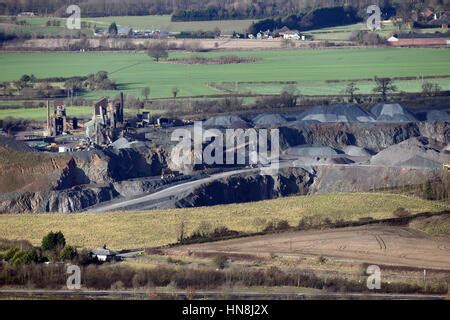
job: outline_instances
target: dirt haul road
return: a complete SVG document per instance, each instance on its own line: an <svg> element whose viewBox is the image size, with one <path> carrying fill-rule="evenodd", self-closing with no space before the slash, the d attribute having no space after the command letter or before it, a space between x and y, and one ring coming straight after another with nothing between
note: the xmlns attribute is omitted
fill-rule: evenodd
<svg viewBox="0 0 450 320"><path fill-rule="evenodd" d="M390 265L430 269L439 269L450 270L450 239L431 237L421 232L402 227L382 226L365 226L350 228L294 232L290 232L235 239L223 241L175 247L167 250L173 254L182 254L190 252L241 254L264 256L275 254L279 256L307 257L322 256L338 260L364 262L383 265Z"/></svg>

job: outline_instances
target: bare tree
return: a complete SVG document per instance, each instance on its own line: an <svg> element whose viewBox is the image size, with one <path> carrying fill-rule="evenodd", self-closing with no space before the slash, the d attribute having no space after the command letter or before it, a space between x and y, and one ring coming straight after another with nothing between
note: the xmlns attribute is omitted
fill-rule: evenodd
<svg viewBox="0 0 450 320"><path fill-rule="evenodd" d="M442 89L439 85L439 84L427 82L424 82L422 85L422 93L425 95L430 97L439 94Z"/></svg>
<svg viewBox="0 0 450 320"><path fill-rule="evenodd" d="M185 221L181 221L176 227L176 229L177 241L182 244L184 241L186 237L186 225Z"/></svg>
<svg viewBox="0 0 450 320"><path fill-rule="evenodd" d="M355 100L356 92L360 90L356 85L357 84L353 81L351 81L346 87L345 92L349 97L351 102L353 102Z"/></svg>
<svg viewBox="0 0 450 320"><path fill-rule="evenodd" d="M161 42L155 44L150 46L148 50L148 55L153 58L156 62L159 62L160 59L164 59L168 57L167 45L165 43Z"/></svg>
<svg viewBox="0 0 450 320"><path fill-rule="evenodd" d="M177 87L173 87L172 90L173 97L176 98L179 92L179 88Z"/></svg>
<svg viewBox="0 0 450 320"><path fill-rule="evenodd" d="M148 87L144 87L141 92L144 97L145 97L145 101L149 100L148 99L149 94L150 96L150 88Z"/></svg>
<svg viewBox="0 0 450 320"><path fill-rule="evenodd" d="M393 92L397 91L397 87L393 84L393 80L390 78L381 78L375 77L374 80L377 85L373 90L373 92L381 93L383 101L387 101L387 96L389 92Z"/></svg>

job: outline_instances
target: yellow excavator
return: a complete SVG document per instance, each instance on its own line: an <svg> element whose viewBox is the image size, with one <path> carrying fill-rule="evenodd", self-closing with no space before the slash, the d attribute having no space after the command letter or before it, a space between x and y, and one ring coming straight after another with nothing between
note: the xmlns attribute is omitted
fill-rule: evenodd
<svg viewBox="0 0 450 320"><path fill-rule="evenodd" d="M443 167L445 169L449 172L450 172L450 164L444 164Z"/></svg>

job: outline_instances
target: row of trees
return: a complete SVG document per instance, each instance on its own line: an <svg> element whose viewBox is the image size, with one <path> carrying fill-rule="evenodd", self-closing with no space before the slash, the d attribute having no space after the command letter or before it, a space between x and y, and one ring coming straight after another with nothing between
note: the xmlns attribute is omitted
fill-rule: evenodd
<svg viewBox="0 0 450 320"><path fill-rule="evenodd" d="M374 81L376 85L373 89L373 92L381 95L383 100L387 102L389 93L398 92L398 87L394 84L394 80L392 78L380 77L375 77ZM441 88L438 84L429 82L424 82L422 85L422 93L426 96L430 97L438 95L441 91ZM352 81L346 87L344 91L349 97L350 101L355 101L357 97L357 92L360 90L357 86L356 82Z"/></svg>
<svg viewBox="0 0 450 320"><path fill-rule="evenodd" d="M170 1L162 0L82 0L78 2L84 16L109 16L163 14L173 14L178 17L198 18L200 15L203 20L210 20L215 17L230 18L257 18L291 14L316 8L337 5L351 5L358 8L364 8L371 4L383 4L390 1L384 0L294 0L289 1L281 0L225 0L221 1L209 0L174 0ZM25 11L29 11L39 14L56 14L65 15L65 10L72 2L68 0L23 0L19 1L13 0L3 0L0 5L0 15L14 15Z"/></svg>
<svg viewBox="0 0 450 320"><path fill-rule="evenodd" d="M86 17L101 16L108 16L166 14L173 14L173 19L178 21L183 20L207 20L248 18L257 19L266 17L287 16L294 14L305 13L318 8L337 6L351 6L361 13L370 5L376 4L383 8L385 12L392 12L392 8L398 11L400 16L409 19L418 11L427 6L438 8L445 8L446 0L307 0L292 0L288 1L282 0L225 0L221 1L211 0L174 0L170 1L162 0L82 0L77 3L81 8L82 15ZM53 15L66 16L66 9L72 2L68 0L23 0L19 1L13 0L3 0L0 4L0 15L15 15L21 12L29 11L42 15Z"/></svg>
<svg viewBox="0 0 450 320"><path fill-rule="evenodd" d="M274 108L291 108L296 106L299 98L300 98L300 93L294 85L287 85L279 95L256 98L256 105ZM374 77L375 86L373 92L381 95L383 101L387 101L390 93L398 92L398 87L394 84L394 80L392 78ZM442 89L438 84L429 82L424 82L422 86L422 93L426 96L431 97L439 95ZM360 89L355 81L352 81L348 83L343 92L348 96L350 102L358 101L359 97L358 93ZM150 87L143 87L140 92L145 102L149 99L151 91ZM174 99L176 98L179 92L179 88L174 86L171 90ZM205 107L212 110L213 106L210 106L208 102L206 106L197 106L201 109ZM221 104L216 101L211 103L216 105ZM239 104L238 102L234 101L233 104ZM199 100L198 103L202 104Z"/></svg>

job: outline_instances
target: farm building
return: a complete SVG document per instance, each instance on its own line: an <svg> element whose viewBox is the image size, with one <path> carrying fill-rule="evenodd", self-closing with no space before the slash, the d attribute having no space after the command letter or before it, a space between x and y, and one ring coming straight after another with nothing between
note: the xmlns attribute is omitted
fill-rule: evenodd
<svg viewBox="0 0 450 320"><path fill-rule="evenodd" d="M430 26L436 27L440 27L443 29L448 29L448 28L450 24L450 12L445 12L439 17L441 18L437 18L437 15L434 16L435 19L432 20L427 23Z"/></svg>
<svg viewBox="0 0 450 320"><path fill-rule="evenodd" d="M273 32L277 35L284 38L284 39L293 40L300 40L301 38L300 33L296 30L291 30L288 28L287 27L283 27L283 28L276 30Z"/></svg>
<svg viewBox="0 0 450 320"><path fill-rule="evenodd" d="M18 17L33 17L35 16L34 12L22 12L18 14Z"/></svg>
<svg viewBox="0 0 450 320"><path fill-rule="evenodd" d="M92 255L95 259L95 257L100 261L105 262L117 260L120 260L119 256L118 258L116 253L108 249L104 246L105 247L95 249L92 251Z"/></svg>
<svg viewBox="0 0 450 320"><path fill-rule="evenodd" d="M402 47L403 46L441 46L450 45L450 33L442 34L398 34L394 35L387 40L390 45Z"/></svg>

